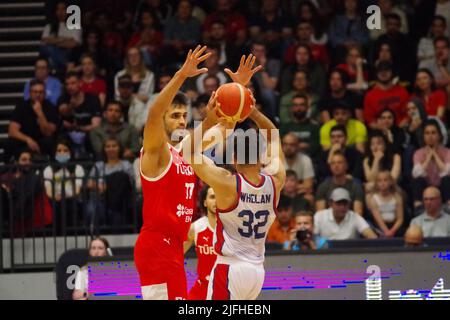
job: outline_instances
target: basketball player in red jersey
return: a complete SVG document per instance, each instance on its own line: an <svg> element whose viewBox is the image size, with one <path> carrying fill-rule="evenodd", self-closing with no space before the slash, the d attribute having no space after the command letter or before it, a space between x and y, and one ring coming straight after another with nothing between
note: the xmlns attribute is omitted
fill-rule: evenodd
<svg viewBox="0 0 450 320"><path fill-rule="evenodd" d="M216 255L213 246L213 242L214 230L216 226L216 203L214 190L206 185L201 194L201 202L207 211L207 215L202 217L194 222L191 226L188 236L188 241L185 242L184 249L185 253L189 250L192 245L195 244L195 249L198 260L197 267L198 278L189 292L188 300L206 300L207 291L210 274L216 260Z"/></svg>
<svg viewBox="0 0 450 320"><path fill-rule="evenodd" d="M254 107L249 118L261 129L267 130L267 149L272 151L268 158L267 166L263 168L259 153L259 143L251 144L250 139L244 138L245 153L243 162L238 163L237 159L242 157L235 147L234 156L237 174L233 175L228 171L215 165L212 161L203 155L198 142L194 141L191 136L187 137L185 143L192 148L182 155L192 166L199 178L212 187L215 191L217 208L216 212L217 222L214 238L214 248L217 255L216 262L211 272L207 295L207 299L215 299L226 300L230 299L245 300L256 299L262 289L265 273L263 265L264 261L265 243L268 231L275 218L279 196L285 182L284 158L275 125ZM258 68L252 69L255 60L250 56L244 66L235 73L227 72L233 80L245 86ZM217 107L217 102L212 110L208 105L208 114L204 122L211 121L217 121ZM252 147L257 149L256 155L249 152ZM194 132L194 137L202 127L198 126ZM273 152L272 143L277 152Z"/></svg>
<svg viewBox="0 0 450 320"><path fill-rule="evenodd" d="M184 266L183 243L186 239L189 230L196 201L195 197L196 177L191 166L184 161L176 147L179 141L172 141L171 136L178 129L186 129L187 106L186 97L177 92L187 78L197 76L208 71L207 68L197 69L198 65L209 57L210 53L204 54L206 47L197 46L194 51L190 50L183 65L157 97L150 109L144 131L143 147L141 151L140 166L143 197L143 225L135 246L134 253L135 263L140 279L143 300L180 299L187 299L187 286Z"/></svg>

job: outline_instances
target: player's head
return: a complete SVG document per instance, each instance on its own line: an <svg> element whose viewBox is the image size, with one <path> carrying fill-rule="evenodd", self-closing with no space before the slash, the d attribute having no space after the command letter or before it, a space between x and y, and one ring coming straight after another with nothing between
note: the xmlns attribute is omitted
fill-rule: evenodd
<svg viewBox="0 0 450 320"><path fill-rule="evenodd" d="M184 131L187 126L188 104L188 99L186 95L182 92L178 92L175 96L170 106L164 115L164 121L165 129L170 141L172 136L176 130Z"/></svg>
<svg viewBox="0 0 450 320"><path fill-rule="evenodd" d="M98 257L107 256L108 254L108 250L110 247L109 243L105 238L101 237L95 237L95 238L91 240L89 247L89 255L92 257Z"/></svg>
<svg viewBox="0 0 450 320"><path fill-rule="evenodd" d="M215 193L212 187L211 187L207 185L202 189L201 196L201 205L206 209L206 213L209 214L215 214L216 212L216 200Z"/></svg>
<svg viewBox="0 0 450 320"><path fill-rule="evenodd" d="M238 129L234 131L233 144L234 149L233 156L234 164L236 171L241 172L253 167L261 168L260 157L260 147L261 149L260 140L260 136L259 132L253 129L249 129L245 131L241 129Z"/></svg>

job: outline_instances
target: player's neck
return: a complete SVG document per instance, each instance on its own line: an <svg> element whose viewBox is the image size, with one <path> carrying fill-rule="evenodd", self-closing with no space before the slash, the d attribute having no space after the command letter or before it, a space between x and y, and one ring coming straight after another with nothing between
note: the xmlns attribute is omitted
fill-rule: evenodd
<svg viewBox="0 0 450 320"><path fill-rule="evenodd" d="M245 168L241 168L239 171L240 174L244 176L246 180L250 181L252 184L257 185L261 182L260 169L261 168L257 167L252 166L252 167Z"/></svg>
<svg viewBox="0 0 450 320"><path fill-rule="evenodd" d="M215 230L216 224L216 218L215 214L208 211L207 216L209 224L213 230L214 228Z"/></svg>

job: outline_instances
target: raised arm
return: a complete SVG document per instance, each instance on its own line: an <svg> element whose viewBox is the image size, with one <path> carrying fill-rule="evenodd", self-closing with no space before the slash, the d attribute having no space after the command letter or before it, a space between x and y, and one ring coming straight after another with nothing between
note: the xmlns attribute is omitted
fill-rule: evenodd
<svg viewBox="0 0 450 320"><path fill-rule="evenodd" d="M143 143L144 154L142 155L141 167L145 176L152 177L158 176L164 169L169 161L170 157L169 149L167 147L167 138L164 123L164 115L176 94L184 82L189 77L194 77L208 71L207 68L198 69L197 66L209 57L211 53L203 54L207 47L197 46L194 51L190 50L182 67L174 76L167 85L160 93L149 110L146 123L144 128Z"/></svg>

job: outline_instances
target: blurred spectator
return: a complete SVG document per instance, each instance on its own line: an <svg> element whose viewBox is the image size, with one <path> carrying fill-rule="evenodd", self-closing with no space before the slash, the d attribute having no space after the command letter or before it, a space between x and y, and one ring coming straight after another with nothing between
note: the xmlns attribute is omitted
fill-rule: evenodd
<svg viewBox="0 0 450 320"><path fill-rule="evenodd" d="M291 199L283 196L281 196L278 205L277 209L278 213L276 218L268 232L267 238L266 242L273 242L283 244L290 239L290 233L295 225L295 221L293 217L293 211Z"/></svg>
<svg viewBox="0 0 450 320"><path fill-rule="evenodd" d="M297 95L305 95L308 99L308 115L310 118L314 118L317 116L318 110L317 108L318 96L315 92L311 91L308 76L305 70L299 70L295 72L292 84L292 90L286 93L281 97L279 110L280 120L282 125L288 123L292 121L294 117L290 110L292 105L293 98Z"/></svg>
<svg viewBox="0 0 450 320"><path fill-rule="evenodd" d="M68 29L66 25L67 14L66 10L68 5L63 1L57 1L55 9L55 16L52 18L50 23L45 26L41 38L41 42L40 53L49 60L51 68L60 71L64 71L71 55L71 51L82 43L82 29Z"/></svg>
<svg viewBox="0 0 450 320"><path fill-rule="evenodd" d="M248 28L250 38L254 41L258 39L262 40L266 45L268 57L273 58L280 59L283 40L292 37L292 28L288 16L282 11L279 0L262 0L261 3L260 12L249 19Z"/></svg>
<svg viewBox="0 0 450 320"><path fill-rule="evenodd" d="M314 202L313 191L314 183L314 179L315 175L313 165L310 157L303 153L299 151L299 138L293 133L288 133L282 137L282 146L283 152L285 156L285 163L284 163L286 170L292 170L296 173L299 183L297 190L298 194L302 194L306 199L312 203Z"/></svg>
<svg viewBox="0 0 450 320"><path fill-rule="evenodd" d="M406 14L402 9L395 5L395 0L378 0L378 5L381 10L381 29L374 29L370 31L370 38L373 40L377 39L381 35L385 33L389 27L388 24L388 19L389 15L395 14L399 16L400 30L402 33L407 34L408 32L408 22Z"/></svg>
<svg viewBox="0 0 450 320"><path fill-rule="evenodd" d="M380 130L387 139L387 140L391 146L393 151L400 154L402 153L406 138L404 132L396 123L396 115L390 108L385 108L378 114L377 119L377 130ZM408 121L406 117L404 123Z"/></svg>
<svg viewBox="0 0 450 320"><path fill-rule="evenodd" d="M58 108L63 124L63 133L66 134L72 143L71 148L74 154L75 159L86 155L91 150L89 143L88 134L100 125L101 121L101 108L99 99L95 96L84 93L81 89L81 82L77 73L69 72L65 78L65 95L60 99Z"/></svg>
<svg viewBox="0 0 450 320"><path fill-rule="evenodd" d="M304 195L300 192L302 188L299 183L298 177L295 171L288 169L286 172L286 181L281 193L282 195L291 199L292 204L293 208L293 212L298 212L304 210L309 210L312 205L309 200L305 199Z"/></svg>
<svg viewBox="0 0 450 320"><path fill-rule="evenodd" d="M419 69L416 74L415 91L414 95L420 98L424 104L425 110L428 116L436 116L444 122L445 113L447 104L447 96L445 91L436 88L435 80L433 74L427 69Z"/></svg>
<svg viewBox="0 0 450 320"><path fill-rule="evenodd" d="M413 225L412 223L406 231L404 237L404 243L405 247L407 247L411 248L424 246L423 241L423 235L421 227L414 224Z"/></svg>
<svg viewBox="0 0 450 320"><path fill-rule="evenodd" d="M330 65L330 59L327 47L323 44L313 42L315 30L313 24L309 21L303 20L298 23L296 30L295 37L293 41L287 48L284 55L284 62L288 64L294 64L295 60L295 53L298 45L303 44L307 44L311 50L312 55L314 60L326 66Z"/></svg>
<svg viewBox="0 0 450 320"><path fill-rule="evenodd" d="M424 238L433 237L450 237L450 216L443 209L442 202L441 193L438 188L434 187L429 187L424 190L423 195L423 200L425 211L420 215L411 220L411 225L418 225L422 230Z"/></svg>
<svg viewBox="0 0 450 320"><path fill-rule="evenodd" d="M160 22L154 12L149 10L145 10L141 12L139 27L138 31L132 34L130 39L127 44L127 50L133 47L136 47L140 49L143 55L144 61L147 66L155 66L157 61L160 57L161 51L161 47L163 43L164 36L161 30Z"/></svg>
<svg viewBox="0 0 450 320"><path fill-rule="evenodd" d="M75 287L72 296L72 300L88 300L89 298L88 294L89 280L89 272L87 266L83 266L77 273L75 279ZM109 255L110 246L108 242L105 238L101 237L95 237L90 241L89 248L89 257L104 257Z"/></svg>
<svg viewBox="0 0 450 320"><path fill-rule="evenodd" d="M62 89L62 85L60 81L56 78L49 75L50 72L48 59L43 58L38 58L35 63L34 78L41 81L45 83L45 98L50 101L54 105L56 105L59 97L60 97ZM24 100L30 99L30 84L31 80L28 80L25 85L23 95L24 93Z"/></svg>
<svg viewBox="0 0 450 320"><path fill-rule="evenodd" d="M168 19L172 16L174 11L171 4L167 1L159 0L141 0L137 7L136 14L134 20L134 25L136 26L138 25L139 17L141 17L142 11L150 11L155 13L159 21L164 25L165 25Z"/></svg>
<svg viewBox="0 0 450 320"><path fill-rule="evenodd" d="M378 238L372 230L367 222L360 215L349 209L350 207L351 199L348 190L341 188L335 188L329 197L330 203L330 208L317 211L314 216L315 234L330 240L339 240L356 239L360 236L371 239Z"/></svg>
<svg viewBox="0 0 450 320"><path fill-rule="evenodd" d="M291 111L293 115L292 121L286 124L282 124L280 127L280 133L282 136L289 132L293 133L299 138L300 142L299 146L301 151L312 157L319 151L319 126L311 121L308 115L308 98L304 95L299 94L294 96L292 100Z"/></svg>
<svg viewBox="0 0 450 320"><path fill-rule="evenodd" d="M393 73L393 81L399 82L398 76L400 67L399 67L398 63L395 59L394 61L392 45L388 42L378 42L374 49L372 53L372 58L369 67L370 74L369 75L370 80L377 80L377 68L379 63L383 61L391 64Z"/></svg>
<svg viewBox="0 0 450 320"><path fill-rule="evenodd" d="M85 54L80 58L81 70L81 80L80 78L81 91L87 94L93 95L98 97L102 108L105 106L106 96L106 84L104 80L98 76L97 72L98 72L96 63L93 57L89 54Z"/></svg>
<svg viewBox="0 0 450 320"><path fill-rule="evenodd" d="M6 143L5 152L5 159L8 161L11 156L16 155L16 152L24 147L28 146L32 151L46 155L52 154L55 146L55 136L59 123L59 119L57 110L49 101L45 99L45 85L43 81L34 79L30 81L29 90L30 99L20 101L12 113L8 129L8 139Z"/></svg>
<svg viewBox="0 0 450 320"><path fill-rule="evenodd" d="M421 204L422 194L427 186L432 186L440 189L442 193L445 204L450 201L450 150L442 144L443 136L438 123L434 119L429 119L423 126L423 136L424 146L416 151L413 158L414 166L412 173L413 180L412 185L414 204L416 208Z"/></svg>
<svg viewBox="0 0 450 320"><path fill-rule="evenodd" d="M314 29L314 35L312 39L312 43L317 44L326 45L328 41L328 37L323 27L322 23L321 18L318 11L318 7L312 2L308 0L301 0L298 4L297 15L295 18L299 21L308 21L313 25Z"/></svg>
<svg viewBox="0 0 450 320"><path fill-rule="evenodd" d="M284 94L290 91L292 88L293 79L296 71L301 70L305 70L308 75L308 77L311 87L318 95L322 95L325 91L326 85L326 72L324 66L317 62L313 60L312 54L310 48L306 45L300 44L297 48L295 54L295 60L294 64L287 67L281 72L280 89L280 93Z"/></svg>
<svg viewBox="0 0 450 320"><path fill-rule="evenodd" d="M366 154L363 163L365 180L366 182L366 190L372 190L377 176L380 171L389 171L395 182L399 179L401 172L401 158L399 154L393 152L392 148L385 135L380 131L376 130L371 133L368 143Z"/></svg>
<svg viewBox="0 0 450 320"><path fill-rule="evenodd" d="M332 106L333 112L333 119L323 124L320 130L320 142L324 150L328 150L331 146L330 135L331 128L337 125L343 125L346 129L346 142L348 146L355 146L357 150L363 153L365 149L365 145L364 145L367 140L367 130L365 126L361 121L351 118L352 115L350 106L343 104L346 102L336 102L336 105Z"/></svg>
<svg viewBox="0 0 450 320"><path fill-rule="evenodd" d="M423 126L426 121L428 117L422 100L417 97L412 97L407 105L407 112L408 116L404 128L407 135L408 145L416 149L423 145Z"/></svg>
<svg viewBox="0 0 450 320"><path fill-rule="evenodd" d="M450 1L448 0L438 0L434 3L436 3L435 8L435 15L442 15L446 21L450 21ZM450 26L448 25L445 33L448 34L450 34Z"/></svg>
<svg viewBox="0 0 450 320"><path fill-rule="evenodd" d="M357 45L348 45L346 53L345 63L341 63L336 66L336 70L341 70L347 74L350 83L345 86L349 90L359 92L367 89L368 85L368 73L363 66L366 61L364 58L361 47Z"/></svg>
<svg viewBox="0 0 450 320"><path fill-rule="evenodd" d="M315 199L316 201L316 210L322 210L326 209L328 200L333 191L338 188L341 189L345 189L350 193L349 199L352 203L353 211L361 215L363 214L364 193L360 183L356 182L354 178L347 175L347 170L348 168L347 161L344 155L336 152L331 158L329 164L332 176L324 181L318 186Z"/></svg>
<svg viewBox="0 0 450 320"><path fill-rule="evenodd" d="M134 174L135 180L134 178L136 192L139 194L141 193L142 189L140 165L140 157L137 157L133 162L133 168Z"/></svg>
<svg viewBox="0 0 450 320"><path fill-rule="evenodd" d="M401 192L394 179L389 171L384 170L377 173L374 185L373 192L366 195L366 199L367 207L370 212L377 227L382 236L388 238L394 237L400 235L404 220L403 203Z"/></svg>
<svg viewBox="0 0 450 320"><path fill-rule="evenodd" d="M122 147L117 139L113 138L109 138L105 140L103 148L104 155L103 157L104 161L97 161L89 174L89 178L87 186L91 191L91 198L86 208L88 221L91 225L98 226L103 224L118 227L131 220L131 202L134 183L134 173L133 168L129 161L122 160L121 154L123 154Z"/></svg>
<svg viewBox="0 0 450 320"><path fill-rule="evenodd" d="M243 46L238 46L233 43L226 38L226 26L223 21L218 20L213 22L212 22L209 33L209 38L208 43L212 46L219 48L220 52L220 58L218 63L222 66L227 66L231 68L237 67L239 63L239 58L243 50ZM206 40L203 40L206 44Z"/></svg>
<svg viewBox="0 0 450 320"><path fill-rule="evenodd" d="M434 39L434 46L435 54L433 58L425 60L420 63L418 67L421 69L428 69L434 77L435 83L438 88L445 89L450 82L450 63L449 59L450 49L450 42L448 37L438 37Z"/></svg>
<svg viewBox="0 0 450 320"><path fill-rule="evenodd" d="M345 126L341 125L336 125L331 128L329 140L330 140L330 148L326 150L323 150L319 156L317 168L318 172L317 176L320 182L326 178L331 176L330 165L332 157L337 153L340 153L344 155L348 164L349 173L352 177L362 181L363 177L363 169L362 164L364 155L353 146L347 146L347 135Z"/></svg>
<svg viewBox="0 0 450 320"><path fill-rule="evenodd" d="M377 81L373 88L369 90L365 96L364 103L364 118L369 127L373 129L377 128L376 116L378 115L380 111L386 108L393 110L396 115L397 125L402 126L404 123L406 116L406 104L409 98L409 95L405 88L397 84L394 84L392 80L394 76L392 66L392 64L386 61L380 61L377 66Z"/></svg>
<svg viewBox="0 0 450 320"><path fill-rule="evenodd" d="M105 50L111 58L113 62L114 67L117 68L121 63L122 54L124 49L124 42L121 36L112 26L112 22L110 16L104 12L98 12L95 18L95 26L100 33L100 37L102 40L101 45Z"/></svg>
<svg viewBox="0 0 450 320"><path fill-rule="evenodd" d="M196 121L203 121L206 117L207 113L207 109L206 109L210 96L206 94L205 94L198 96L193 105L193 120Z"/></svg>
<svg viewBox="0 0 450 320"><path fill-rule="evenodd" d="M314 250L323 249L328 247L327 239L320 236L314 233L314 217L312 213L303 211L298 213L295 217L295 228L291 232L289 241L285 242L284 249L296 251L301 250Z"/></svg>
<svg viewBox="0 0 450 320"><path fill-rule="evenodd" d="M169 18L165 26L164 33L165 37L164 41L168 48L167 53L175 54L177 61L184 57L187 51L198 43L201 37L201 25L197 18L192 16L192 3L188 0L181 0L178 4L177 12L173 17Z"/></svg>
<svg viewBox="0 0 450 320"><path fill-rule="evenodd" d="M59 140L56 145L56 150L51 164L44 169L43 174L45 189L48 198L52 200L55 210L53 223L56 227L57 233L66 235L67 227L74 226L81 226L81 219L79 203L81 200L79 197L85 174L83 167L77 164L69 163L73 159L70 147L70 142L66 140Z"/></svg>
<svg viewBox="0 0 450 320"><path fill-rule="evenodd" d="M125 74L118 79L119 102L122 108L123 120L127 123L134 127L137 132L141 132L143 129L147 119L149 103L144 103L135 96L133 94L133 86L132 81L130 76Z"/></svg>
<svg viewBox="0 0 450 320"><path fill-rule="evenodd" d="M220 81L219 78L214 75L209 75L203 79L203 86L205 91L204 94L211 96L214 91L217 91L220 85Z"/></svg>
<svg viewBox="0 0 450 320"><path fill-rule="evenodd" d="M317 108L320 113L321 122L325 123L331 119L331 115L333 110L333 106L343 104L348 105L352 109L353 117L360 121L363 121L363 102L361 96L347 90L347 87L349 80L347 73L339 69L335 69L329 74L328 88L325 94L318 102Z"/></svg>
<svg viewBox="0 0 450 320"><path fill-rule="evenodd" d="M146 68L142 53L137 47L132 47L127 50L126 54L125 63L125 68L116 74L114 80L115 96L117 100L119 98L118 83L118 79L122 76L126 74L130 76L132 80L133 88L133 94L140 100L145 103L147 102L150 96L154 91L154 73Z"/></svg>
<svg viewBox="0 0 450 320"><path fill-rule="evenodd" d="M90 136L91 144L97 158L98 160L103 154L103 145L108 138L113 138L117 139L123 148L123 152L120 156L129 160L133 160L140 150L140 143L138 133L131 125L122 121L123 115L121 106L119 102L113 101L108 103L104 115L104 120L100 126L90 132Z"/></svg>
<svg viewBox="0 0 450 320"><path fill-rule="evenodd" d="M216 10L209 14L206 18L203 24L203 40L209 41L211 29L213 22L218 21L222 21L226 27L226 32L227 40L234 43L239 46L244 44L247 36L247 21L244 15L240 13L233 9L234 4L235 2L231 0L215 0Z"/></svg>
<svg viewBox="0 0 450 320"><path fill-rule="evenodd" d="M1 188L7 192L10 199L8 202L12 207L9 212L14 213L11 221L9 221L12 233L11 237L21 237L25 236L31 232L35 236L40 228L50 225L52 222L52 208L45 193L41 174L33 167L33 152L29 149L25 148L17 151L17 157L14 158L13 163L15 166L14 170L3 174L0 178Z"/></svg>
<svg viewBox="0 0 450 320"><path fill-rule="evenodd" d="M98 75L104 77L108 76L113 72L111 71L115 66L111 56L110 52L105 50L101 36L101 35L97 29L90 29L85 33L83 42L82 46L76 47L72 52L71 58L68 64L67 70L76 71L81 71L81 66L76 66L80 61L82 55L90 55L96 63L98 68L97 70Z"/></svg>
<svg viewBox="0 0 450 320"><path fill-rule="evenodd" d="M447 23L445 18L441 15L436 15L433 19L433 21L428 33L426 36L421 38L418 45L417 55L417 59L419 63L420 63L429 59L433 59L435 55L434 46L433 42L436 38L445 36L447 28Z"/></svg>
<svg viewBox="0 0 450 320"><path fill-rule="evenodd" d="M270 105L272 115L276 112L277 106L277 97L275 91L277 87L279 78L281 65L279 60L270 58L267 54L266 45L262 42L253 42L251 46L251 52L256 58L256 64L260 65L264 68L256 73L253 77L257 82L262 96L265 101Z"/></svg>
<svg viewBox="0 0 450 320"><path fill-rule="evenodd" d="M386 33L380 35L376 41L375 45L376 49L380 44L389 43L392 51L392 56L398 68L397 70L400 79L411 82L413 81L416 64L416 59L410 52L416 52L414 41L405 33L401 32L401 18L397 13L386 15Z"/></svg>
<svg viewBox="0 0 450 320"><path fill-rule="evenodd" d="M356 0L344 0L344 10L343 14L336 15L330 24L328 33L331 45L338 58L343 57L345 52L351 45L357 44L364 46L367 44L369 39L365 21L359 14L358 1Z"/></svg>

